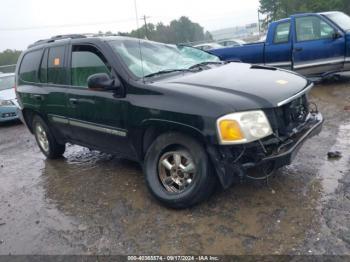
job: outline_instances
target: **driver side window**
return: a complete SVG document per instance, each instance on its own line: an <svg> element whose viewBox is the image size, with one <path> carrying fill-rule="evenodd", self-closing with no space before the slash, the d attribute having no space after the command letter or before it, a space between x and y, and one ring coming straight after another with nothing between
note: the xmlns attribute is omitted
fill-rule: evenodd
<svg viewBox="0 0 350 262"><path fill-rule="evenodd" d="M87 81L88 77L94 74L101 73L106 73L111 76L111 69L107 61L104 57L101 52L94 47L90 46L86 46L82 45L83 46L73 46L71 65L71 86L87 87Z"/></svg>
<svg viewBox="0 0 350 262"><path fill-rule="evenodd" d="M296 30L297 40L298 42L303 41L317 40L324 39L332 38L332 37L335 32L335 30L327 23L318 17L314 16L308 16L304 17L300 17L296 18Z"/></svg>

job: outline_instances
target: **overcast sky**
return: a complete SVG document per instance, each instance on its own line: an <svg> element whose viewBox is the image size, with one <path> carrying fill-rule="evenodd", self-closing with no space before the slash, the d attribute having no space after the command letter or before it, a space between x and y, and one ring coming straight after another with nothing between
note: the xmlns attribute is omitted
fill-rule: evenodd
<svg viewBox="0 0 350 262"><path fill-rule="evenodd" d="M16 49L23 50L34 41L55 35L73 33L95 33L100 30L116 32L121 31L129 31L136 28L136 20L134 0L54 0L0 0L0 51L7 49ZM161 21L166 24L171 20L184 15L189 17L192 21L200 23L207 30L213 30L250 23L257 22L257 12L259 0L214 0L210 1L198 0L137 0L138 17L145 15L149 16L148 22L156 23ZM144 22L139 19L139 26Z"/></svg>

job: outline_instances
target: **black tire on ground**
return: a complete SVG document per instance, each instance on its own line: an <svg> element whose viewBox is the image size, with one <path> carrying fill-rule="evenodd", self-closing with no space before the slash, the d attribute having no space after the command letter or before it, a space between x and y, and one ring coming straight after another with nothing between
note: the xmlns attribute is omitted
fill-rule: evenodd
<svg viewBox="0 0 350 262"><path fill-rule="evenodd" d="M37 115L33 117L32 126L35 138L40 149L45 156L49 159L56 159L62 157L62 156L65 151L65 145L59 144L54 137L50 129L46 123L40 116ZM43 142L43 137L45 137L45 135L47 139L47 143Z"/></svg>
<svg viewBox="0 0 350 262"><path fill-rule="evenodd" d="M145 157L144 166L144 172L147 185L150 191L155 198L168 207L180 209L181 208L187 208L199 203L210 197L215 188L217 181L207 154L202 145L194 139L186 135L179 133L166 133L157 137L148 150ZM161 180L159 173L162 164L161 157L173 154L173 153L188 156L194 163L195 167L193 175L193 179L183 191L177 192L173 192L169 191ZM181 160L182 161L187 161L186 157ZM175 162L173 162L172 169L174 169ZM174 186L178 186L175 182Z"/></svg>

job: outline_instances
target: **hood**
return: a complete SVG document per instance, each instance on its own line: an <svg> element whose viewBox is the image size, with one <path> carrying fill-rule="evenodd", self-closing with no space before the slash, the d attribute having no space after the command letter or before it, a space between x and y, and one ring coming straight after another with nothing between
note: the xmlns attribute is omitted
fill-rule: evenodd
<svg viewBox="0 0 350 262"><path fill-rule="evenodd" d="M261 108L268 108L277 107L279 103L297 94L307 87L310 83L304 78L295 73L284 70L268 67L239 63L229 63L229 64L208 70L204 70L200 72L172 78L168 78L157 83L157 85L166 88L176 89L183 92L197 96L204 97L208 100L228 104L236 110L245 110Z"/></svg>
<svg viewBox="0 0 350 262"><path fill-rule="evenodd" d="M15 100L16 98L16 96L14 88L12 88L10 89L1 90L0 93L0 99L3 100Z"/></svg>

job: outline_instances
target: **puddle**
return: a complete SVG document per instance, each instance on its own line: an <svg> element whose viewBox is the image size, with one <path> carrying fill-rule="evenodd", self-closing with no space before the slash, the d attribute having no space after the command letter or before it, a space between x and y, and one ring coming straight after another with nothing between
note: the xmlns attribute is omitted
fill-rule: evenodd
<svg viewBox="0 0 350 262"><path fill-rule="evenodd" d="M339 151L342 153L342 157L338 159L330 159L324 163L320 170L320 176L322 179L322 183L324 195L325 198L334 193L338 187L339 181L343 176L347 172L349 171L350 161L349 157L350 155L350 122L339 126L339 131L337 135L337 139L335 143L329 151Z"/></svg>

